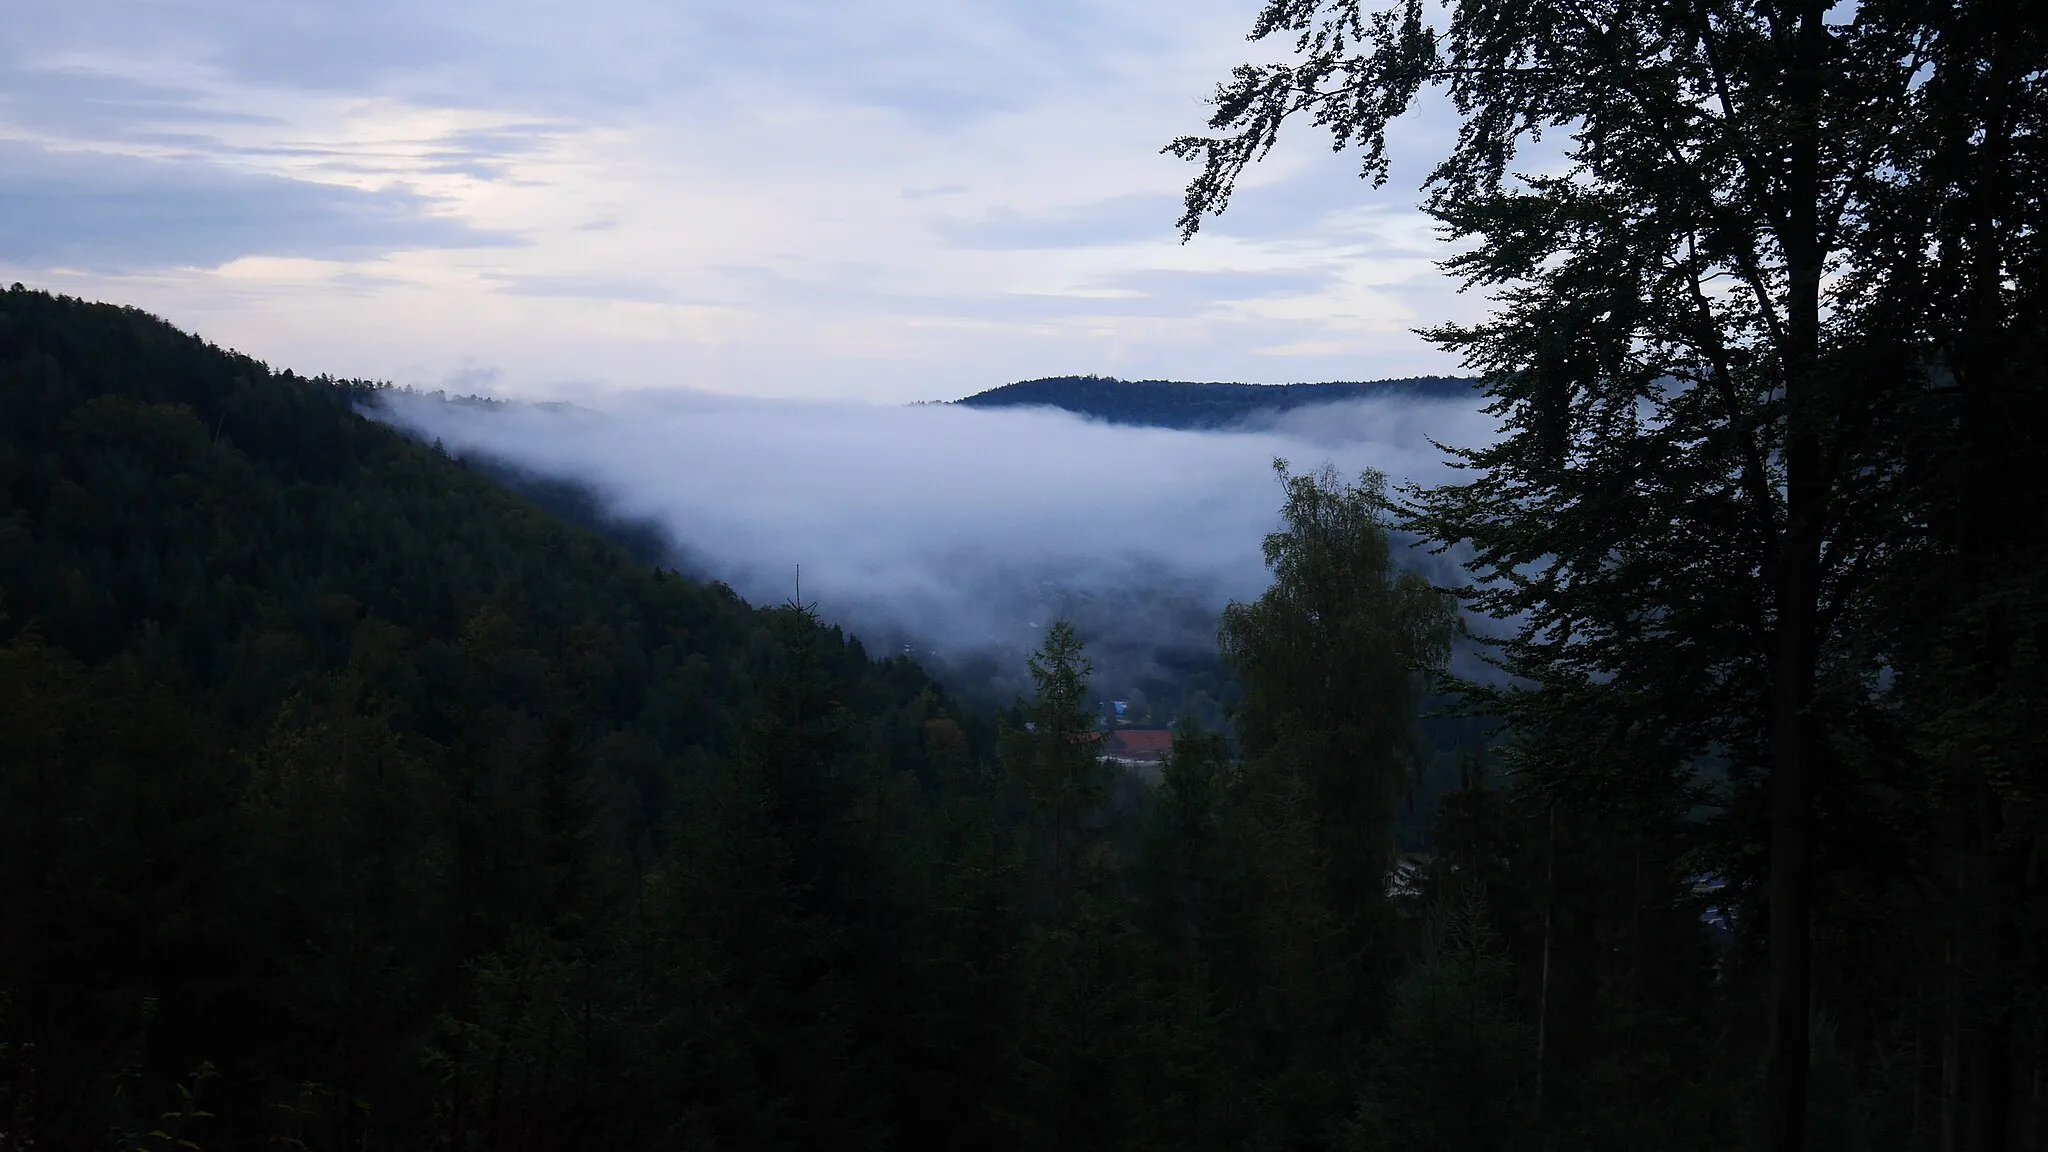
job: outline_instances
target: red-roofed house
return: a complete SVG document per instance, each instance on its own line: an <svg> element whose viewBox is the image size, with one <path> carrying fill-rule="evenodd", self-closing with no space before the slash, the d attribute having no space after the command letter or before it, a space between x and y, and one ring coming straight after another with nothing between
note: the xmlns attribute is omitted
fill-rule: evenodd
<svg viewBox="0 0 2048 1152"><path fill-rule="evenodd" d="M1172 746L1172 733L1168 730L1119 729L1105 734L1102 754L1106 758L1128 765L1155 765L1163 761Z"/></svg>

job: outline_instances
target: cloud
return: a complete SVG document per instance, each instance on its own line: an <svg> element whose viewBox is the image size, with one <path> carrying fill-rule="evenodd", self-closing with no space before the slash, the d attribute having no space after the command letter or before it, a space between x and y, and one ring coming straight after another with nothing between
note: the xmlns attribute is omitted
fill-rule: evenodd
<svg viewBox="0 0 2048 1152"><path fill-rule="evenodd" d="M462 394L471 394L485 390L498 382L502 376L501 370L494 366L482 365L470 365L449 374L442 382L443 388Z"/></svg>
<svg viewBox="0 0 2048 1152"><path fill-rule="evenodd" d="M69 0L62 4L19 6L9 12L11 48L18 57L38 58L56 55L99 62L154 63L169 61L242 83L285 85L300 90L356 91L398 75L444 63L462 51L464 18L453 5L392 0L297 0L289 4L249 4L233 0L170 0L141 4L125 0Z"/></svg>
<svg viewBox="0 0 2048 1152"><path fill-rule="evenodd" d="M11 182L0 273L59 291L141 305L275 362L430 386L470 363L502 364L507 394L574 397L577 380L617 389L681 384L732 393L914 399L1073 370L1162 378L1355 378L1457 370L1408 330L1473 313L1430 265L1435 242L1400 188L1407 138L1396 135L1396 187L1375 197L1306 125L1248 177L1230 213L1184 247L1173 233L1190 167L1158 154L1162 143L1206 119L1202 97L1249 52L1243 0L866 0L857 6L816 0L595 0L575 6L477 0L308 0L254 7L236 0L79 0L28 7L0 41L0 132L10 163L96 155L109 171Z"/></svg>
<svg viewBox="0 0 2048 1152"><path fill-rule="evenodd" d="M20 130L51 138L192 146L207 143L207 132L229 126L279 125L276 118L254 111L207 107L205 91L189 85L176 85L75 68L27 69L0 57L0 119Z"/></svg>
<svg viewBox="0 0 2048 1152"><path fill-rule="evenodd" d="M1168 193L1135 193L1029 214L1010 208L997 208L976 219L937 218L932 228L948 245L973 250L1057 249L1116 244L1172 237L1181 197Z"/></svg>
<svg viewBox="0 0 2048 1152"><path fill-rule="evenodd" d="M505 180L515 177L518 161L538 151L553 137L561 132L561 125L542 122L491 125L448 132L430 140L417 156L422 170L431 174L465 176L481 181Z"/></svg>
<svg viewBox="0 0 2048 1152"><path fill-rule="evenodd" d="M375 191L233 171L214 164L95 153L66 153L0 140L0 260L24 266L116 271L155 267L217 267L246 256L358 258L411 249L512 244L512 239L434 216L432 202L399 188Z"/></svg>
<svg viewBox="0 0 2048 1152"><path fill-rule="evenodd" d="M1111 626L1156 647L1211 647L1216 612L1231 598L1252 598L1267 584L1260 541L1276 524L1281 493L1270 469L1276 456L1307 469L1328 461L1349 474L1370 466L1398 479L1436 479L1448 474L1428 438L1469 444L1489 437L1492 422L1470 403L1399 400L1357 402L1296 411L1255 428L1219 433L1111 426L1054 410L753 401L696 393L641 394L616 398L602 407L454 404L416 393L388 394L381 416L412 434L537 475L585 484L620 518L660 526L700 574L725 580L757 603L787 599L801 564L804 597L866 636L902 636L953 657L982 650L1020 652L1030 647L1063 597L1122 597ZM1407 561L1442 565L1419 549Z"/></svg>
<svg viewBox="0 0 2048 1152"><path fill-rule="evenodd" d="M653 302L668 302L676 299L676 294L671 288L650 279L568 274L542 275L494 275L487 277L499 286L498 290L510 294L553 298Z"/></svg>

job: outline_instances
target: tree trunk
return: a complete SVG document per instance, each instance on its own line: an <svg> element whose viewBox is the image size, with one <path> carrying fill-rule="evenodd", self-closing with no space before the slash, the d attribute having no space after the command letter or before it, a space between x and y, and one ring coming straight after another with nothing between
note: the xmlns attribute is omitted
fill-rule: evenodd
<svg viewBox="0 0 2048 1152"><path fill-rule="evenodd" d="M1810 410L1813 357L1788 378L1787 511L1777 582L1778 637L1772 664L1773 759L1770 778L1769 937L1771 1005L1767 1111L1771 1152L1798 1152L1803 1147L1808 1073L1811 982L1812 812L1816 787L1816 744L1810 712L1815 680L1822 505L1826 498L1820 467L1821 448ZM1795 298L1788 330L1818 332L1817 309ZM1810 268L1816 298L1819 270L1817 260ZM1795 296L1804 270L1794 270Z"/></svg>
<svg viewBox="0 0 2048 1152"><path fill-rule="evenodd" d="M1944 1009L1945 1021L1942 1044L1940 1131L1939 1152L1960 1152L1962 1113L1961 1035L1962 1025L1960 959L1961 926L1959 922L1951 928L1951 940L1944 953L1946 990Z"/></svg>
<svg viewBox="0 0 2048 1152"><path fill-rule="evenodd" d="M2011 962L2012 935L2003 924L1994 923L1989 930L1992 938L1983 981L1981 1015L1974 1032L1969 1070L1969 1147L1972 1152L2004 1152L2008 1145L2011 1104L2010 1033L2010 1007L2004 996ZM1996 916L1996 896L1992 912Z"/></svg>
<svg viewBox="0 0 2048 1152"><path fill-rule="evenodd" d="M1767 1091L1768 1146L1772 1152L1800 1152L1804 1139L1809 1054L1811 841L1812 767L1806 752L1805 694L1797 674L1781 668L1777 678L1775 754L1771 780L1771 847L1769 889L1770 957L1770 1052ZM1807 655L1795 639L1787 639L1780 648L1779 663L1796 668Z"/></svg>
<svg viewBox="0 0 2048 1152"><path fill-rule="evenodd" d="M2013 509L2006 504L2020 473L2034 468L2030 433L2017 432L2011 397L2017 393L2006 344L2009 328L2003 283L2008 261L2005 214L2012 206L2012 104L2020 95L2014 49L2019 33L2003 26L2009 15L1992 6L1983 25L1973 30L1988 58L1983 76L1981 141L1972 155L1968 228L1969 297L1956 377L1962 400L1964 481L1959 550L1965 589L1971 593L1994 587L2014 565L2010 540ZM1976 807L1977 880L1981 901L1976 948L1979 968L1966 1070L1968 1148L1973 1152L2002 1152L2007 1146L2011 1106L2010 1031L2012 970L2017 949L2005 847L2005 802L1988 777L1989 759L2008 753L1971 750L1967 779ZM2010 641L2012 625L2003 606L1993 605L1975 628L1976 649L1969 653L1975 680L1963 689L1973 699L1993 699L2013 662Z"/></svg>
<svg viewBox="0 0 2048 1152"><path fill-rule="evenodd" d="M1553 925L1556 902L1555 883L1556 861L1556 804L1554 800L1549 807L1546 861L1545 900L1543 915L1543 935L1536 1045L1535 1103L1538 1114L1542 1114L1547 1056L1546 1050L1551 981Z"/></svg>
<svg viewBox="0 0 2048 1152"><path fill-rule="evenodd" d="M1787 276L1784 371L1786 504L1775 582L1777 636L1772 662L1769 891L1770 1032L1766 1098L1767 1143L1771 1152L1800 1152L1804 1145L1810 1051L1812 838L1817 746L1809 713L1815 680L1821 557L1828 489L1820 429L1828 412L1819 377L1821 280L1825 258L1820 236L1818 111L1821 101L1820 71L1828 48L1824 3L1801 4L1794 57L1786 76L1787 103L1806 119L1789 149L1781 240Z"/></svg>

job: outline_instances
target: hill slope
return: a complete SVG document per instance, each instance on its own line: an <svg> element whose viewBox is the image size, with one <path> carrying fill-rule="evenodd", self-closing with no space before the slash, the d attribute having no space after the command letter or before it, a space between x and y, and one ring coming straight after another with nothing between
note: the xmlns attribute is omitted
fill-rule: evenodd
<svg viewBox="0 0 2048 1152"><path fill-rule="evenodd" d="M870 661L857 643L793 610L755 611L723 589L652 569L358 412L372 388L273 372L135 311L17 290L0 295L0 1088L0 1146L143 1147L153 1129L206 1148L483 1146L553 1148L874 1146L889 1128L952 1132L959 1124L917 1093L983 1066L917 1029L920 1012L965 1012L919 965L944 962L944 937L903 894L927 877L917 794L979 739L913 664Z"/></svg>
<svg viewBox="0 0 2048 1152"><path fill-rule="evenodd" d="M1126 381L1109 377L1083 376L1046 378L1019 382L981 392L954 402L969 407L1048 406L1120 424L1186 429L1215 429L1309 405L1381 397L1451 399L1475 395L1476 382L1460 377L1426 377L1364 382L1339 382L1262 385L1235 383L1197 383L1152 380Z"/></svg>

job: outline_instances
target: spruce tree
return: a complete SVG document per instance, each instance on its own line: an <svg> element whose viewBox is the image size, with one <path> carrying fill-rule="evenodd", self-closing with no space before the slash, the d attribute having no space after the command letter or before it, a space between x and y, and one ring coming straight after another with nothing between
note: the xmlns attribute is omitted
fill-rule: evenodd
<svg viewBox="0 0 2048 1152"><path fill-rule="evenodd" d="M1022 802L1023 908L1028 918L1019 958L1020 1014L1014 1045L1017 1093L1009 1114L1021 1147L1028 1149L1105 1149L1117 1147L1133 1116L1125 1083L1130 1073L1136 942L1118 885L1108 836L1109 767L1101 757L1097 718L1089 705L1089 662L1074 625L1062 620L1051 625L1041 646L1028 662L1035 695L1021 708L1025 726L1007 731L1001 744L1004 780Z"/></svg>
<svg viewBox="0 0 2048 1152"><path fill-rule="evenodd" d="M1374 1047L1365 1089L1345 1143L1360 1150L1426 1148L1454 1152L1505 1152L1534 1145L1526 1028L1515 1015L1511 966L1492 927L1484 893L1474 884L1448 894L1431 912L1422 950L1394 987L1388 1029Z"/></svg>

